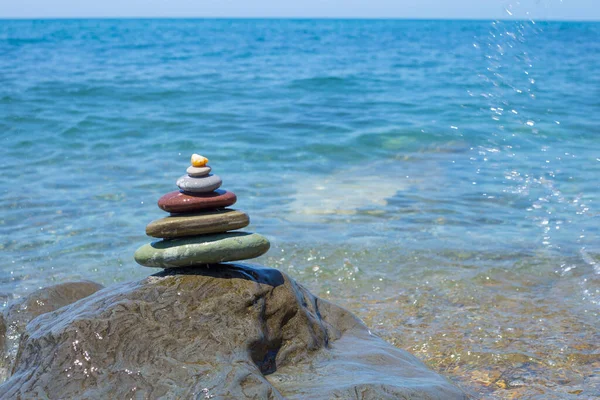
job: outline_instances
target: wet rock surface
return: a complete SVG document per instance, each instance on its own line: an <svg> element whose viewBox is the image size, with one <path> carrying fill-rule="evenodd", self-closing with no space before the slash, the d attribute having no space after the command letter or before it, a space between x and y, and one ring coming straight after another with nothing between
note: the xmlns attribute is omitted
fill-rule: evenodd
<svg viewBox="0 0 600 400"><path fill-rule="evenodd" d="M15 301L6 308L0 316L0 348L3 360L0 370L0 381L4 380L10 372L17 353L19 341L29 322L38 316L58 309L90 295L103 288L100 284L88 281L79 281L60 284L35 291L28 296Z"/></svg>
<svg viewBox="0 0 600 400"><path fill-rule="evenodd" d="M0 398L217 398L295 399L345 398L375 399L398 398L425 399L462 399L464 394L408 353L392 346L370 333L365 325L348 311L318 298L279 270L244 264L220 265L166 270L141 281L116 285L97 291L88 286L89 296L58 308L52 308L30 321L22 335L12 374L0 387ZM45 290L61 293L61 289L56 286Z"/></svg>

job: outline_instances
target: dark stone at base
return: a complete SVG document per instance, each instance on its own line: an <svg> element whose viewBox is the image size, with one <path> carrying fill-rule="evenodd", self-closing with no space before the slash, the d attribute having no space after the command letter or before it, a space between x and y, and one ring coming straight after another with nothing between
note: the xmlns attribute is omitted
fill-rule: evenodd
<svg viewBox="0 0 600 400"><path fill-rule="evenodd" d="M465 399L464 394L409 353L394 347L369 332L365 325L348 311L316 297L288 276L275 269L243 264L221 264L164 271L141 281L110 286L74 303L40 316L30 322L22 338L12 376L0 386L0 398L66 398L77 399L110 398L323 399L337 398L346 399Z"/></svg>

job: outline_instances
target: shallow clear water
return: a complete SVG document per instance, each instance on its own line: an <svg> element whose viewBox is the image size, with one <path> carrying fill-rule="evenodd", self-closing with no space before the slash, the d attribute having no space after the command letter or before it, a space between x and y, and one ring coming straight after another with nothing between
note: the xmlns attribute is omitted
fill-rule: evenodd
<svg viewBox="0 0 600 400"><path fill-rule="evenodd" d="M352 309L385 339L412 352L477 397L578 398L600 394L599 368L600 248L599 214L600 170L600 24L466 21L206 20L73 20L65 21L0 21L0 233L0 293L5 302L52 283L84 278L107 284L140 278L154 271L135 265L131 254L150 239L144 235L145 224L164 215L155 201L174 187L194 151L206 155L225 187L238 195L237 207L251 214L252 229L268 236L274 247L257 261L289 272L317 294Z"/></svg>

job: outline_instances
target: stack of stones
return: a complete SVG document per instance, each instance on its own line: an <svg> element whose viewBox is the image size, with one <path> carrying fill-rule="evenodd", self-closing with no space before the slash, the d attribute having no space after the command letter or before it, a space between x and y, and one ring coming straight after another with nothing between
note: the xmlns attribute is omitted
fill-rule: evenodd
<svg viewBox="0 0 600 400"><path fill-rule="evenodd" d="M187 174L176 180L180 191L171 192L161 197L158 202L158 207L172 215L152 222L146 226L146 234L161 240L139 247L134 256L136 261L143 266L165 268L186 267L249 259L257 257L267 252L271 244L265 237L255 233L232 231L246 227L249 223L248 215L240 211L224 208L233 205L237 199L234 193L224 190L218 190L222 183L220 176L211 174L211 167L207 165L208 159L194 153L191 160L192 165L187 169Z"/></svg>

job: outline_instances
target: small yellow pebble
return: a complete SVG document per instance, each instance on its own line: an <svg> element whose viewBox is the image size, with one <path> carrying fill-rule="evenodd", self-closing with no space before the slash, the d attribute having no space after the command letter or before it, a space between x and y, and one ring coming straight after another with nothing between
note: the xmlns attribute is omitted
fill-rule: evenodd
<svg viewBox="0 0 600 400"><path fill-rule="evenodd" d="M207 164L209 160L207 158L197 154L193 154L191 157L191 162L192 166L197 167L203 167Z"/></svg>

